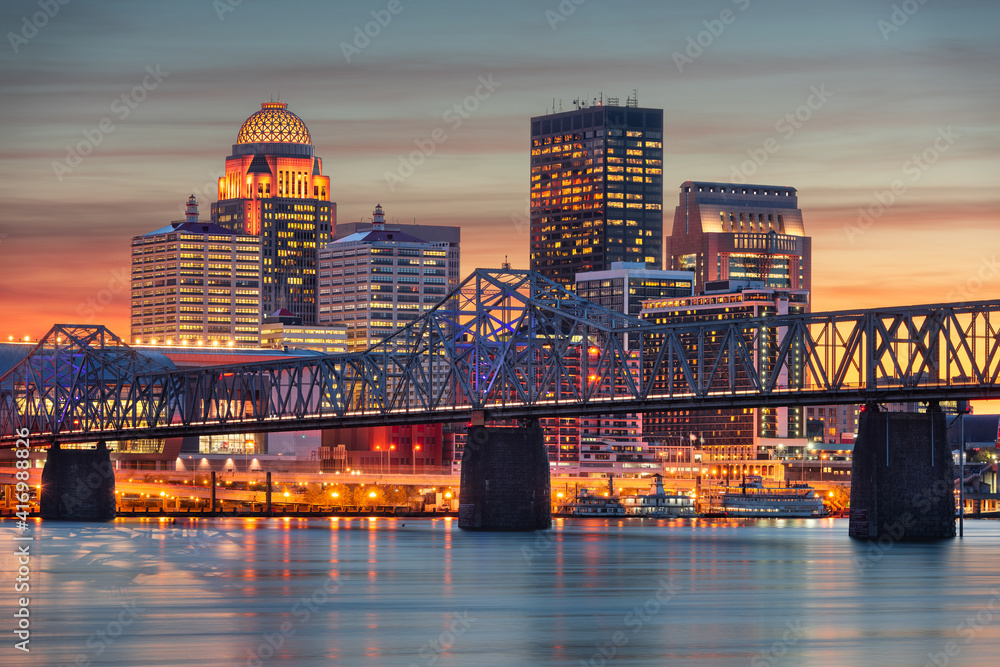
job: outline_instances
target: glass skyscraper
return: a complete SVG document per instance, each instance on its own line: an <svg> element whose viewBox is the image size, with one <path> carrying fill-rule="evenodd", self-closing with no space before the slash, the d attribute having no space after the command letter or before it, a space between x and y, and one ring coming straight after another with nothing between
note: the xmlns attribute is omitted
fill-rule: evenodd
<svg viewBox="0 0 1000 667"><path fill-rule="evenodd" d="M571 289L577 273L606 270L615 262L642 263L653 269L661 269L663 229L662 212L663 113L661 109L639 108L631 99L625 107L614 104L585 107L531 118L531 129L530 268Z"/></svg>

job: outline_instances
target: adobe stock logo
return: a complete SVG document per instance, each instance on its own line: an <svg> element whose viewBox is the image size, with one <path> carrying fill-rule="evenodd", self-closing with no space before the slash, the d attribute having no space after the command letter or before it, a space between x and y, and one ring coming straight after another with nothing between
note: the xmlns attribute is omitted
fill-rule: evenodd
<svg viewBox="0 0 1000 667"><path fill-rule="evenodd" d="M38 34L39 30L45 27L59 13L61 6L68 4L70 0L39 0L37 4L41 11L36 12L29 16L23 16L20 32L8 32L7 37L15 54L19 53L21 46L25 45Z"/></svg>
<svg viewBox="0 0 1000 667"><path fill-rule="evenodd" d="M52 161L53 171L59 182L63 181L64 176L76 169L103 141L106 135L113 133L117 127L112 117L103 117L95 128L81 130L84 138L73 145L67 145L65 161ZM119 121L124 121L147 97L150 92L156 89L170 73L161 71L159 64L154 67L150 66L145 67L146 74L140 83L110 102L110 111L117 116Z"/></svg>

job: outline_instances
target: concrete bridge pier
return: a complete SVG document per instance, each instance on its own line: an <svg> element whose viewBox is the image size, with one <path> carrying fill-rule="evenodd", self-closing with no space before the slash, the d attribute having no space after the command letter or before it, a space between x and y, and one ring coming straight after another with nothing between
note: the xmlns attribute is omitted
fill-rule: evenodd
<svg viewBox="0 0 1000 667"><path fill-rule="evenodd" d="M851 505L849 535L853 538L883 542L944 540L955 537L954 467L946 438L946 415L933 403L928 413L892 413L879 411L878 405L870 402L860 415L858 436L854 448L852 470Z"/></svg>
<svg viewBox="0 0 1000 667"><path fill-rule="evenodd" d="M500 531L531 531L551 528L550 482L549 465L542 431L538 426L515 428L490 428L472 425L469 429L462 461L459 518L459 528L467 530Z"/></svg>
<svg viewBox="0 0 1000 667"><path fill-rule="evenodd" d="M44 520L94 521L109 521L116 517L115 488L115 477L109 451L104 441L100 441L96 450L62 449L57 442L50 447L41 477L40 514Z"/></svg>

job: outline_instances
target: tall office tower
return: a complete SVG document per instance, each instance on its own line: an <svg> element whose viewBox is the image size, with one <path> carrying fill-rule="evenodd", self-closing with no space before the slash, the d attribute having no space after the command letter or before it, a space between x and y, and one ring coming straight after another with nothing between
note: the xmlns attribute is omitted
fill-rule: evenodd
<svg viewBox="0 0 1000 667"><path fill-rule="evenodd" d="M386 230L383 210L379 204L374 211L372 229L355 233L328 243L319 253L320 300L318 318L320 324L345 324L348 328L348 351L365 350L414 320L445 298L449 290L449 243L427 241L404 232Z"/></svg>
<svg viewBox="0 0 1000 667"><path fill-rule="evenodd" d="M631 97L624 108L614 104L587 107L531 118L531 127L530 268L567 287L572 287L576 273L606 270L615 262L640 262L656 269L662 268L662 205L663 113L661 109L639 108Z"/></svg>
<svg viewBox="0 0 1000 667"><path fill-rule="evenodd" d="M316 276L318 248L328 241L336 224L336 204L330 201L330 178L322 174L322 160L313 155L314 149L307 126L281 102L264 102L260 111L252 115L243 123L226 164L225 175L219 179L219 201L212 204L212 221L235 232L260 236L262 259L261 313L264 316L284 308L303 318L304 325L316 324L317 287Z"/></svg>
<svg viewBox="0 0 1000 667"><path fill-rule="evenodd" d="M702 293L708 283L730 279L761 281L769 287L809 291L811 287L811 239L805 235L801 211L798 207L795 187L686 181L681 185L679 203L675 210L672 233L666 240L667 269L694 271L696 276L695 293Z"/></svg>
<svg viewBox="0 0 1000 667"><path fill-rule="evenodd" d="M261 261L259 238L248 234L239 234L215 224L198 221L197 201L193 195L187 200L186 219L131 239L131 338L136 342L149 343L256 346L258 342Z"/></svg>
<svg viewBox="0 0 1000 667"><path fill-rule="evenodd" d="M806 438L802 407L780 407L703 410L681 410L650 413L645 416L646 433L669 442L687 442L689 438L702 444L706 454L706 461L715 463L720 476L736 477L754 471L760 438ZM652 300L644 303L642 318L657 324L678 324L799 314L808 312L809 296L807 290L766 288L762 282L726 280L709 284L709 290L698 296ZM792 361L777 380L779 386L800 386L805 379L800 350L789 352ZM777 359L779 331L775 328L764 333L753 349L755 354ZM704 363L711 368L721 353L721 341L712 336L702 351ZM749 379L737 367L735 381L738 389L750 389ZM682 391L687 381L681 372L672 379L675 390ZM654 387L666 389L671 379L661 375L654 380ZM696 346L695 334L691 332L689 342L681 340L685 346ZM656 344L656 334L650 342Z"/></svg>

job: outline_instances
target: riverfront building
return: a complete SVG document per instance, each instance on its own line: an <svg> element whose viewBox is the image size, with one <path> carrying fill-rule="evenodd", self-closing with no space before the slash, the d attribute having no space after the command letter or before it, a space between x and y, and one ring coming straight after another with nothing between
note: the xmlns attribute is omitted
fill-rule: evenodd
<svg viewBox="0 0 1000 667"><path fill-rule="evenodd" d="M317 250L330 240L336 222L336 204L330 201L330 178L322 174L322 160L315 156L309 132L304 122L281 102L264 102L260 111L252 115L243 123L226 164L225 174L218 182L218 201L212 205L212 222L238 233L260 237L262 263L261 315L284 308L301 317L306 325L316 324L317 290Z"/></svg>
<svg viewBox="0 0 1000 667"><path fill-rule="evenodd" d="M646 414L646 435L679 443L690 437L700 444L705 454L705 462L714 464L720 476L737 477L754 469L760 438L805 438L805 426L802 407L771 407L730 409L666 411ZM806 290L787 290L765 287L761 282L739 281L722 281L710 285L717 290L690 297L646 301L642 313L643 318L655 324L676 324L800 314L808 311L809 296ZM780 386L795 386L804 380L801 364L792 362L790 371L784 371L777 381ZM763 334L756 353L777 357L777 330ZM720 352L709 341L704 348L704 363L711 367ZM654 380L656 387L666 389L670 378L661 375ZM686 380L679 371L673 382L675 387L685 387ZM739 373L736 378L737 388L742 381L749 389L748 378ZM688 345L698 344L692 333ZM794 360L801 352L793 350L790 354Z"/></svg>
<svg viewBox="0 0 1000 667"><path fill-rule="evenodd" d="M620 415L543 417L539 419L550 459L555 465L554 472L567 472L578 466L581 472L609 472L614 461L629 461L650 468L659 464L653 456L653 462L643 461L640 452L647 451L643 436L643 416L640 412ZM581 297L616 311L639 317L643 301L658 298L691 296L694 278L691 272L669 271L649 268L643 263L613 262L607 270L578 273L575 278L575 291ZM582 387L583 380L577 357L571 355L563 361L579 378ZM631 349L637 341L636 336L624 341L625 349ZM589 354L595 354L597 349L590 349Z"/></svg>
<svg viewBox="0 0 1000 667"><path fill-rule="evenodd" d="M613 99L602 105L580 106L574 110L533 117L531 123L530 268L567 287L572 287L577 273L608 270L613 262L641 263L658 270L663 264L662 240L663 232L662 207L663 113L661 109L640 108L631 97L624 108Z"/></svg>
<svg viewBox="0 0 1000 667"><path fill-rule="evenodd" d="M253 347L258 344L261 261L259 239L251 235L235 233L212 223L199 222L197 201L193 195L188 199L186 219L131 239L131 315L130 338L135 343Z"/></svg>

